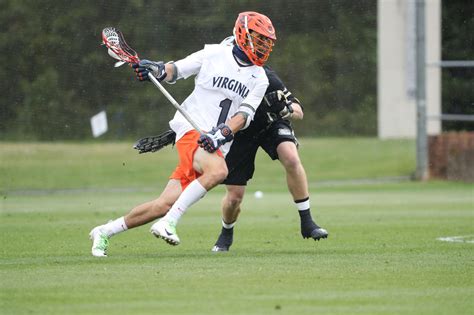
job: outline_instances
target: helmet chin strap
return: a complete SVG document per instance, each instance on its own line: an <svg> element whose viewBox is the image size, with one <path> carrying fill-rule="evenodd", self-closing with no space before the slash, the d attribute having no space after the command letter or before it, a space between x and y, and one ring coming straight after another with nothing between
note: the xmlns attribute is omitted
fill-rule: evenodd
<svg viewBox="0 0 474 315"><path fill-rule="evenodd" d="M235 58L239 65L244 66L249 66L253 65L253 64L247 56L238 46L239 45L234 45L232 51Z"/></svg>

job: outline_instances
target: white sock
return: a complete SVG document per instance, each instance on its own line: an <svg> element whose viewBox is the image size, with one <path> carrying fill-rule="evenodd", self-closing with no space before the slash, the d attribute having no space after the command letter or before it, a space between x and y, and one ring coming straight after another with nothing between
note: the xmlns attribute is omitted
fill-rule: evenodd
<svg viewBox="0 0 474 315"><path fill-rule="evenodd" d="M310 209L310 201L308 196L307 198L306 198L299 200L295 200L295 204L298 210L301 211L307 210Z"/></svg>
<svg viewBox="0 0 474 315"><path fill-rule="evenodd" d="M121 217L108 223L104 225L104 229L107 235L110 237L127 230L128 228L125 223L124 218L125 217Z"/></svg>
<svg viewBox="0 0 474 315"><path fill-rule="evenodd" d="M233 228L236 222L235 220L233 223L229 224L225 223L223 219L222 220L222 225L225 229L229 229Z"/></svg>
<svg viewBox="0 0 474 315"><path fill-rule="evenodd" d="M163 219L167 220L176 224L184 213L185 213L188 208L204 196L208 191L202 186L200 182L196 179L187 186L180 196L176 201L168 212Z"/></svg>

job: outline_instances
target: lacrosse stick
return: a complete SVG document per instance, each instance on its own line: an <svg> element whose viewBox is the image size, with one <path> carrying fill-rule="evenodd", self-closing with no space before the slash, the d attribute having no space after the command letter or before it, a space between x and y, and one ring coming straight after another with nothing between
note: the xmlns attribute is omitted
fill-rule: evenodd
<svg viewBox="0 0 474 315"><path fill-rule="evenodd" d="M118 67L126 63L131 64L139 63L140 60L136 51L131 48L126 42L122 32L116 28L112 27L108 27L102 30L102 39L103 43L108 49L108 54L115 59L119 61L115 63L115 67ZM148 75L150 80L165 96L171 103L184 117L200 134L204 134L202 131L189 115L168 92L150 71Z"/></svg>

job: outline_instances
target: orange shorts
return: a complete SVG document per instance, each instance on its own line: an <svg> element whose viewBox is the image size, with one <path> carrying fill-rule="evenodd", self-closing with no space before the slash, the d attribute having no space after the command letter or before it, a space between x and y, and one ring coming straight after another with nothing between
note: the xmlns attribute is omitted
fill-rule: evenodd
<svg viewBox="0 0 474 315"><path fill-rule="evenodd" d="M173 179L180 180L181 186L183 190L194 180L203 175L194 170L193 165L194 155L199 146L197 142L200 136L199 132L195 130L189 131L182 137L176 142L176 148L178 152L179 160L178 164L174 172L170 175L169 179ZM219 156L223 157L223 156L220 150L215 151Z"/></svg>

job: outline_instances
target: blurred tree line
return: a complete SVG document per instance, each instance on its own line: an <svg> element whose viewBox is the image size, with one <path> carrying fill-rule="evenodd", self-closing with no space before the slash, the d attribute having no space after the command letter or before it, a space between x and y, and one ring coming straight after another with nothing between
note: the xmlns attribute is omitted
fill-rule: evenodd
<svg viewBox="0 0 474 315"><path fill-rule="evenodd" d="M329 135L376 135L376 0L369 0L261 1L238 0L230 1L204 0L199 1L93 0L72 1L58 0L0 0L0 80L2 88L0 103L0 138L33 140L86 139L91 137L89 118L105 108L109 121L108 139L136 138L166 130L174 110L167 100L153 85L136 81L130 67L113 68L114 61L108 56L104 47L100 45L102 29L107 26L115 26L122 30L129 44L144 58L155 60L177 60L202 48L205 43L216 43L230 35L238 12L254 10L265 14L271 18L276 29L278 40L268 63L277 71L288 87L302 102L305 108L305 119L295 125L298 135L324 136ZM193 78L165 86L180 103L193 89ZM455 33L455 38L463 34L451 29L452 11L444 11L447 1L443 1L443 31ZM465 39L450 41L450 51L466 50ZM473 16L461 15L472 28ZM451 3L459 9L466 2L458 0ZM463 35L472 42L472 33Z"/></svg>

